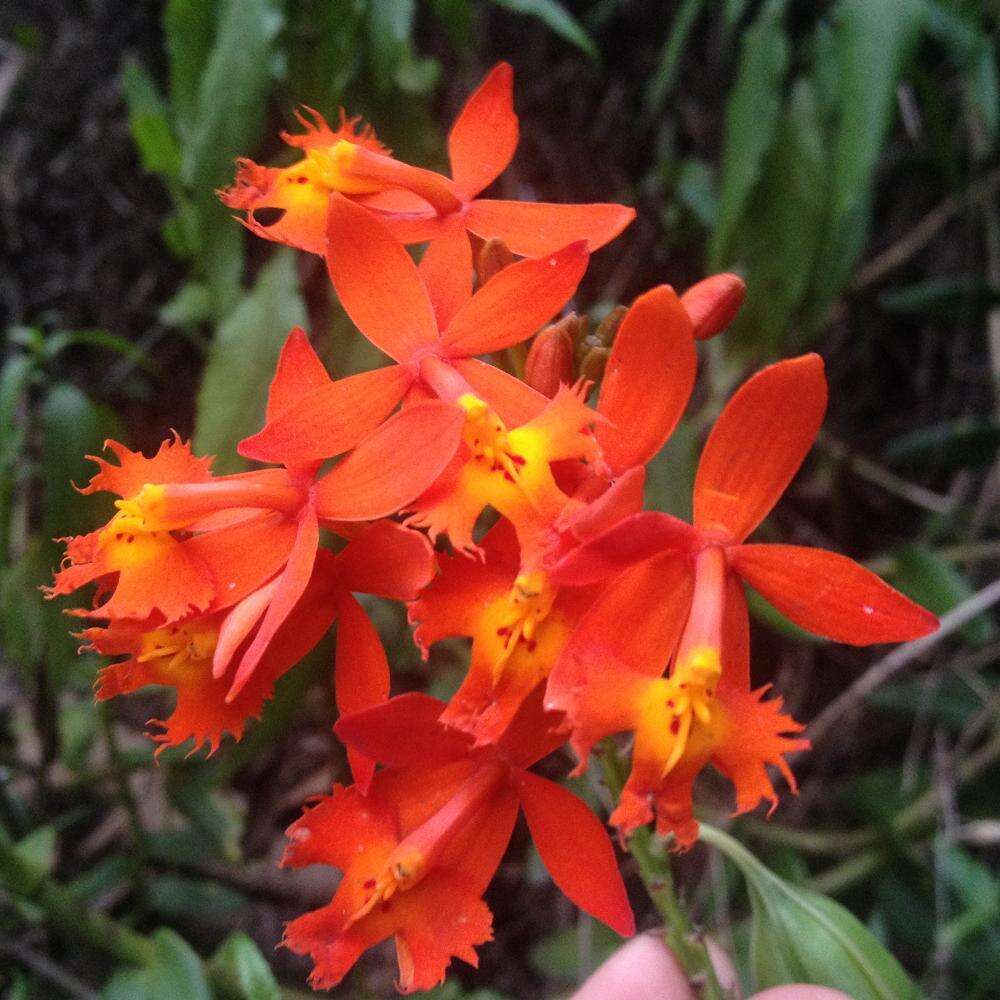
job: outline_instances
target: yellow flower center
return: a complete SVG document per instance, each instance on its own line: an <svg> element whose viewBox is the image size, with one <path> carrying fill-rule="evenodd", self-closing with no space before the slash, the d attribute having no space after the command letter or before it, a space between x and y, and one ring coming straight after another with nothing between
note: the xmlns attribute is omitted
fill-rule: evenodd
<svg viewBox="0 0 1000 1000"><path fill-rule="evenodd" d="M482 463L491 471L502 471L509 481L516 484L519 474L525 463L525 459L516 453L512 447L506 426L493 410L482 400L472 394L465 394L458 398L458 404L466 411L466 417L463 440L474 456L474 460Z"/></svg>
<svg viewBox="0 0 1000 1000"><path fill-rule="evenodd" d="M310 148L298 168L297 175L330 191L334 190L347 194L360 194L371 193L382 190L386 187L385 183L370 179L364 179L351 172L359 148L356 144L345 139L340 139L330 147L322 148Z"/></svg>
<svg viewBox="0 0 1000 1000"><path fill-rule="evenodd" d="M136 658L139 663L153 663L161 673L174 680L190 678L209 669L218 638L218 630L213 626L202 623L168 626L142 635L139 653Z"/></svg>

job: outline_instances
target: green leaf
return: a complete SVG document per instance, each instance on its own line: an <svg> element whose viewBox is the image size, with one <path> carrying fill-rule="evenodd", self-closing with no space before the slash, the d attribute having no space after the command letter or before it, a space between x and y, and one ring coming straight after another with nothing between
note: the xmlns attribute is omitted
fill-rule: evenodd
<svg viewBox="0 0 1000 1000"><path fill-rule="evenodd" d="M945 559L932 549L916 545L908 545L899 550L897 557L898 568L893 575L893 583L905 594L938 615L942 615L973 595L974 589L953 563ZM990 613L985 613L968 622L960 631L961 636L970 644L980 646L992 641L998 632Z"/></svg>
<svg viewBox="0 0 1000 1000"><path fill-rule="evenodd" d="M243 232L215 195L215 189L231 181L234 159L255 148L262 128L275 56L275 41L284 20L275 0L228 0L224 7L215 40L200 77L196 106L189 133L183 138L181 170L185 187L191 192L198 234L194 246L199 273L206 279L212 294L214 316L225 317L237 301L243 268Z"/></svg>
<svg viewBox="0 0 1000 1000"><path fill-rule="evenodd" d="M662 112L666 100L672 90L678 75L687 40L704 5L704 0L685 0L675 15L668 37L662 49L658 66L646 85L646 115L655 116Z"/></svg>
<svg viewBox="0 0 1000 1000"><path fill-rule="evenodd" d="M830 214L816 271L816 316L821 314L846 283L867 239L876 166L894 113L896 88L912 54L927 10L923 0L895 0L891 3L862 0L842 0L835 9L833 54L837 61L839 86L838 101L839 110L832 156Z"/></svg>
<svg viewBox="0 0 1000 1000"><path fill-rule="evenodd" d="M56 830L53 825L49 824L37 828L16 843L15 849L20 858L28 864L40 876L50 875L55 866L57 846Z"/></svg>
<svg viewBox="0 0 1000 1000"><path fill-rule="evenodd" d="M223 926L230 924L235 915L247 905L247 897L242 893L221 883L206 879L174 874L160 874L149 880L147 889L149 906L162 920L182 922L186 920L196 920L200 923Z"/></svg>
<svg viewBox="0 0 1000 1000"><path fill-rule="evenodd" d="M817 100L812 82L803 76L795 81L775 135L774 146L767 156L762 180L750 198L743 221L732 239L732 255L744 266L749 292L747 300L728 339L753 346L753 354L776 352L787 337L797 311L807 293L811 270L819 248L827 206L827 156Z"/></svg>
<svg viewBox="0 0 1000 1000"><path fill-rule="evenodd" d="M211 316L212 302L211 293L206 284L192 280L184 283L176 293L159 309L158 316L161 321L169 326L182 327L196 327L209 320Z"/></svg>
<svg viewBox="0 0 1000 1000"><path fill-rule="evenodd" d="M109 506L105 497L81 498L72 485L74 481L85 481L95 469L85 456L101 452L105 438L117 436L120 428L117 419L111 411L94 403L77 387L68 383L57 383L51 388L42 405L40 417L42 428L41 467L45 501L41 532L46 539L69 534L77 530L89 530L95 521L94 512Z"/></svg>
<svg viewBox="0 0 1000 1000"><path fill-rule="evenodd" d="M787 0L767 0L754 22L744 34L737 76L727 100L718 223L710 247L711 270L720 270L731 260L730 243L741 222L747 202L762 173L765 158L773 143L781 113L783 88L789 62L789 45L783 22Z"/></svg>
<svg viewBox="0 0 1000 1000"><path fill-rule="evenodd" d="M189 136L195 125L201 81L211 49L221 5L215 0L168 0L163 13L164 38L169 59L170 100L178 131L183 138Z"/></svg>
<svg viewBox="0 0 1000 1000"><path fill-rule="evenodd" d="M220 995L227 1000L280 1000L281 991L267 962L252 939L244 933L236 931L230 934L219 947L210 960L209 969L212 980Z"/></svg>
<svg viewBox="0 0 1000 1000"><path fill-rule="evenodd" d="M578 48L594 61L599 61L600 57L596 44L582 27L562 5L554 0L491 0L494 4L509 11L534 17L541 21L554 33Z"/></svg>
<svg viewBox="0 0 1000 1000"><path fill-rule="evenodd" d="M168 928L160 928L151 935L155 948L152 961L145 971L145 992L133 995L147 1000L213 1000L211 990L200 958L187 942L174 931Z"/></svg>
<svg viewBox="0 0 1000 1000"><path fill-rule="evenodd" d="M326 111L345 103L344 91L358 74L363 49L362 32L365 25L366 6L358 0L326 0L321 4L304 3L297 5L293 31L296 39L295 57L291 62L288 90L300 103Z"/></svg>
<svg viewBox="0 0 1000 1000"><path fill-rule="evenodd" d="M841 990L856 1000L906 1000L919 994L901 966L861 922L836 901L787 882L775 875L731 836L703 823L700 838L726 855L745 878L752 907L751 964L756 990L791 983L809 983Z"/></svg>
<svg viewBox="0 0 1000 1000"><path fill-rule="evenodd" d="M154 82L146 70L133 59L125 63L122 76L122 89L127 108L130 129L139 152L142 166L145 171L159 176L169 182L179 181L181 169L181 151L168 120L166 106Z"/></svg>
<svg viewBox="0 0 1000 1000"><path fill-rule="evenodd" d="M273 374L282 343L292 327L306 323L305 308L300 294L295 257L292 251L283 249L275 253L262 270L253 288L219 327L211 347L198 397L195 441L198 452L219 455L216 468L222 471L231 471L242 466L234 451L237 441L261 427L267 390Z"/></svg>
<svg viewBox="0 0 1000 1000"><path fill-rule="evenodd" d="M1000 290L984 278L976 275L937 276L936 277L882 293L879 298L879 304L889 312L919 315L966 325L970 322L982 322L986 311L1000 305Z"/></svg>
<svg viewBox="0 0 1000 1000"><path fill-rule="evenodd" d="M622 944L621 938L613 931L598 921L593 921L590 929L591 969L580 970L581 951L577 927L564 928L544 938L532 947L530 955L531 964L540 973L546 977L570 983L579 981L581 970L585 975L609 958Z"/></svg>
<svg viewBox="0 0 1000 1000"><path fill-rule="evenodd" d="M376 87L383 92L388 92L396 81L397 73L411 55L410 43L416 11L416 0L371 0L368 10L368 26L366 34L367 53Z"/></svg>
<svg viewBox="0 0 1000 1000"><path fill-rule="evenodd" d="M899 436L888 443L883 452L886 459L892 462L926 466L932 463L936 469L954 470L970 466L984 468L993 463L1000 443L1000 421L989 418L965 417L916 429Z"/></svg>

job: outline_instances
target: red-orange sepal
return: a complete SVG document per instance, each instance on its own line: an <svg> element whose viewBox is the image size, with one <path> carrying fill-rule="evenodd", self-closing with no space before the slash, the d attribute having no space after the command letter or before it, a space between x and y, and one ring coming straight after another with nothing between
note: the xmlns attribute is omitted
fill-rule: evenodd
<svg viewBox="0 0 1000 1000"><path fill-rule="evenodd" d="M806 630L833 640L854 645L909 641L933 632L939 624L935 616L888 585L877 576L847 557L825 550L788 545L759 544L734 546L728 552L729 563L742 577L785 615Z"/></svg>
<svg viewBox="0 0 1000 1000"><path fill-rule="evenodd" d="M735 394L718 418L707 441L698 466L693 497L694 525L703 531L722 534L729 541L742 542L766 516L794 477L816 437L826 408L827 390L822 359L814 353L773 364L750 378Z"/></svg>
<svg viewBox="0 0 1000 1000"><path fill-rule="evenodd" d="M608 422L597 428L596 435L602 447L605 460L614 472L621 473L631 467L645 464L656 454L673 431L687 404L694 384L696 360L692 322L671 286L662 285L639 297L632 305L619 326L605 370L597 407Z"/></svg>

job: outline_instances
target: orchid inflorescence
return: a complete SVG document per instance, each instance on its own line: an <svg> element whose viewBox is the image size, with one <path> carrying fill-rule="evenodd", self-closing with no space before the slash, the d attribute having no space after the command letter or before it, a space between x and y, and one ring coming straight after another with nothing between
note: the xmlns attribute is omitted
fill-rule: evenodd
<svg viewBox="0 0 1000 1000"><path fill-rule="evenodd" d="M595 743L614 734L632 734L632 769L610 820L622 839L651 820L677 851L698 839L691 785L709 762L734 784L737 813L778 799L766 766L775 764L795 790L785 755L809 746L779 698L750 687L746 582L803 629L856 645L916 639L937 627L935 618L850 559L823 550L745 541L787 488L818 432L827 401L823 362L815 353L774 364L748 379L721 413L704 447L695 477L692 525L643 506L644 468L670 436L693 392L697 342L722 332L739 308L745 288L736 275L716 275L679 296L666 284L645 293L603 330L611 342L599 391L591 405L589 381L573 382L575 318L543 329L571 299L594 251L623 231L635 214L625 206L526 203L479 198L510 162L518 142L511 67L501 63L469 99L448 135L451 177L400 162L353 118L332 129L314 110L300 113L304 134L282 136L303 157L282 170L240 160L235 184L220 196L255 234L322 256L338 298L358 330L394 363L333 381L300 328L288 335L269 391L263 430L239 443L239 453L265 467L220 477L176 435L149 458L113 441L84 493L110 491L118 509L103 528L68 540L50 596L97 584L92 606L75 610L87 648L118 658L99 672L99 700L155 684L176 689L176 708L152 736L162 748L192 741L213 751L259 713L277 681L338 622L334 689L354 783L315 802L290 829L285 865L333 865L344 873L331 903L288 924L284 944L313 959L316 988L338 984L364 950L394 935L403 993L438 984L453 956L476 964L476 947L492 938L492 915L481 898L502 858L520 810L553 881L575 904L626 936L635 925L608 833L583 800L530 768L568 741L583 771ZM420 650L448 637L471 637L469 672L448 705L418 692L391 698L387 655L357 593L405 602ZM522 379L482 359L533 338ZM405 247L427 243L418 265Z"/></svg>

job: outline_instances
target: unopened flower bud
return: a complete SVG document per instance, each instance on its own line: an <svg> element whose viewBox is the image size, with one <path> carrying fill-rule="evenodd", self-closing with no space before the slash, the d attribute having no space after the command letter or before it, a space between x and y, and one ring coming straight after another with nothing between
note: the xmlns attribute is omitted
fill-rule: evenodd
<svg viewBox="0 0 1000 1000"><path fill-rule="evenodd" d="M574 334L580 329L580 319L574 312L543 329L536 336L525 360L524 381L537 391L550 398L554 397L561 385L568 385L573 382L574 360Z"/></svg>
<svg viewBox="0 0 1000 1000"><path fill-rule="evenodd" d="M590 349L584 356L580 366L580 378L587 382L596 382L602 377L610 352L607 347L598 346Z"/></svg>
<svg viewBox="0 0 1000 1000"><path fill-rule="evenodd" d="M476 272L480 287L513 262L513 255L503 240L498 238L490 238L484 242L479 251L476 264Z"/></svg>
<svg viewBox="0 0 1000 1000"><path fill-rule="evenodd" d="M610 310L599 323L594 331L593 336L598 343L606 347L610 347L621 323L628 310L627 306L619 305Z"/></svg>
<svg viewBox="0 0 1000 1000"><path fill-rule="evenodd" d="M687 290L680 299L693 324L694 337L699 340L709 339L725 330L735 317L743 302L746 294L746 285L740 277L731 273L721 273L702 280Z"/></svg>

